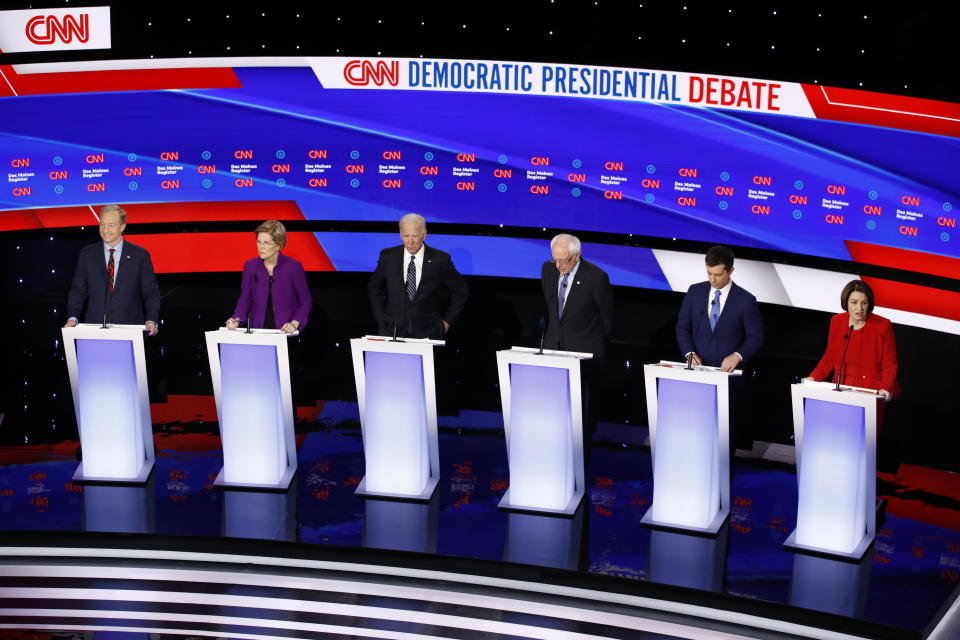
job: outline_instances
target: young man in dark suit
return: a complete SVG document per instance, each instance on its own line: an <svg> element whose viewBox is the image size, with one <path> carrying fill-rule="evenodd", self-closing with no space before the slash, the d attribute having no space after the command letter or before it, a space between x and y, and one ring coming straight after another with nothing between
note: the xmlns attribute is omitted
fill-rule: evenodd
<svg viewBox="0 0 960 640"><path fill-rule="evenodd" d="M447 253L425 245L426 223L422 216L411 213L402 217L399 224L402 245L385 249L380 254L376 269L369 283L368 290L372 309L382 335L404 337L442 339L456 320L466 303L469 295L468 286Z"/></svg>
<svg viewBox="0 0 960 640"><path fill-rule="evenodd" d="M726 246L714 246L709 249L705 257L707 281L691 285L682 303L676 327L677 340L684 358L690 358L694 366L713 366L727 372L740 368L755 355L763 344L764 330L756 297L734 283L731 278L734 271L734 253ZM733 376L730 381L730 399L731 455L734 448L751 449L752 441L744 415L743 397L744 381L742 376Z"/></svg>
<svg viewBox="0 0 960 640"><path fill-rule="evenodd" d="M593 359L581 361L583 416L583 439L585 462L591 459L591 432L595 430L595 404L598 386L604 372L606 346L613 332L615 316L613 293L607 274L597 266L583 259L580 239L568 234L559 234L551 240L551 259L542 265L541 282L547 307L547 316L543 339L544 348L557 350L592 353Z"/></svg>
<svg viewBox="0 0 960 640"><path fill-rule="evenodd" d="M734 256L732 250L724 246L714 246L709 249L705 258L707 281L691 285L683 301L676 327L677 340L684 358L691 357L695 366L703 365L717 367L728 373L752 358L763 344L763 325L756 298L751 294L731 281L734 270Z"/></svg>
<svg viewBox="0 0 960 640"><path fill-rule="evenodd" d="M86 323L100 323L106 313L106 322L112 324L143 324L151 336L157 334L160 308L160 291L148 251L122 238L126 223L126 213L119 205L105 205L99 212L101 242L86 247L80 251L67 302L68 327L76 326L81 315Z"/></svg>

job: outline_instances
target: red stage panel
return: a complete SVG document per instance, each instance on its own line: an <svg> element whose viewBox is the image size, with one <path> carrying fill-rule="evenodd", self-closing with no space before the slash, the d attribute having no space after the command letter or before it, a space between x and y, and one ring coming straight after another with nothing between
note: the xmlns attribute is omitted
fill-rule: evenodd
<svg viewBox="0 0 960 640"><path fill-rule="evenodd" d="M57 73L17 74L11 65L2 65L0 71L7 81L0 83L0 96L101 92L114 91L138 91L184 89L239 88L243 86L232 68L188 68L82 71Z"/></svg>
<svg viewBox="0 0 960 640"><path fill-rule="evenodd" d="M118 203L128 212L128 224L194 221L219 221L248 220L258 222L269 219L282 220L301 220L305 218L294 201L226 201L220 202ZM99 223L95 213L102 205L95 205L32 209L17 209L0 211L0 231L94 225ZM251 224L251 232L257 225Z"/></svg>
<svg viewBox="0 0 960 640"><path fill-rule="evenodd" d="M960 105L946 102L850 89L803 84L803 90L817 118L857 123L931 133L960 138Z"/></svg>
<svg viewBox="0 0 960 640"><path fill-rule="evenodd" d="M124 234L130 241L149 249L156 273L223 272L241 271L245 261L257 256L254 233L250 232L158 234ZM288 244L283 251L285 255L299 260L306 271L335 271L334 267L317 239L312 233L299 232L287 234Z"/></svg>

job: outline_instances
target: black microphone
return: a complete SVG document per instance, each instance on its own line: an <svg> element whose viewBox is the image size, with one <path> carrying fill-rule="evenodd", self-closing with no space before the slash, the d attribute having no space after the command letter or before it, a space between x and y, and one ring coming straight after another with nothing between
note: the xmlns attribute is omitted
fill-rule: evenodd
<svg viewBox="0 0 960 640"><path fill-rule="evenodd" d="M258 274L254 272L253 277L253 284L252 288L254 293L251 294L251 298L250 302L248 306L248 311L247 315L246 322L247 327L245 333L248 334L253 334L251 323L250 311L252 307L253 297L255 293L256 286L258 282Z"/></svg>
<svg viewBox="0 0 960 640"><path fill-rule="evenodd" d="M694 351L693 353L692 351L687 354L686 359L686 363L687 365L685 369L688 370L693 370L693 366L692 366Z"/></svg>
<svg viewBox="0 0 960 640"><path fill-rule="evenodd" d="M843 336L846 341L844 349L840 363L837 369L837 378L836 385L834 390L839 392L843 391L840 389L841 379L843 376L843 372L845 365L845 358L850 341L850 338L854 329L854 325L850 324L848 333Z"/></svg>
<svg viewBox="0 0 960 640"><path fill-rule="evenodd" d="M107 320L109 304L112 298L110 287L111 284L109 274L105 273L105 279L104 302L102 321L101 329L108 329Z"/></svg>
<svg viewBox="0 0 960 640"><path fill-rule="evenodd" d="M393 332L392 337L390 341L393 342L400 342L397 338L397 324L395 320L393 323Z"/></svg>
<svg viewBox="0 0 960 640"><path fill-rule="evenodd" d="M546 322L546 316L541 316L538 323L541 332L539 352L538 355L542 355L543 353L545 336Z"/></svg>

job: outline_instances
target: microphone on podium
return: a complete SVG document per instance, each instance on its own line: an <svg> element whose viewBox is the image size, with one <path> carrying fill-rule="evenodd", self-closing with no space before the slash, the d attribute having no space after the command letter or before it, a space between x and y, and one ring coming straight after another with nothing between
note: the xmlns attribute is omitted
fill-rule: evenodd
<svg viewBox="0 0 960 640"><path fill-rule="evenodd" d="M842 337L846 340L840 363L837 368L837 379L834 391L840 392L843 391L840 386L845 364L845 358L852 334L855 325L851 324L848 329L848 332Z"/></svg>

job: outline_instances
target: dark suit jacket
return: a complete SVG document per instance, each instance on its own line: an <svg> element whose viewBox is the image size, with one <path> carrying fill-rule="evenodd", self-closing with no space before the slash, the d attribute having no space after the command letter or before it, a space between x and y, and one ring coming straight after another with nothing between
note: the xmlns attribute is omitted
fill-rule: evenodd
<svg viewBox="0 0 960 640"><path fill-rule="evenodd" d="M711 288L710 282L702 282L690 286L682 304L676 327L677 339L682 355L693 351L701 357L704 365L719 366L725 357L735 352L741 354L744 364L752 358L763 344L763 325L756 298L744 289L733 283L730 290L729 297L724 305L715 330L711 331L707 312L708 292Z"/></svg>
<svg viewBox="0 0 960 640"><path fill-rule="evenodd" d="M114 324L142 324L149 320L159 323L160 293L150 256L147 250L124 239L122 253L117 259L120 265L116 275L114 291L109 294L106 289L106 264L104 258L102 241L85 247L80 251L67 302L67 315L88 323L99 323L103 320L104 307L107 302L107 322Z"/></svg>
<svg viewBox="0 0 960 640"><path fill-rule="evenodd" d="M456 269L448 253L425 246L421 278L415 297L412 301L408 301L403 268L407 254L404 245L381 250L377 265L368 287L372 309L382 335L393 335L395 327L398 336L405 336L408 319L413 322L413 338L444 339L442 320L453 326L466 303L469 293L468 285Z"/></svg>
<svg viewBox="0 0 960 640"><path fill-rule="evenodd" d="M596 362L604 358L606 345L613 332L615 316L613 295L608 276L602 269L581 258L576 275L569 283L569 290L562 318L558 313L558 287L560 275L555 265L550 261L545 262L542 267L541 282L547 306L547 320L544 336L544 348L592 353Z"/></svg>

